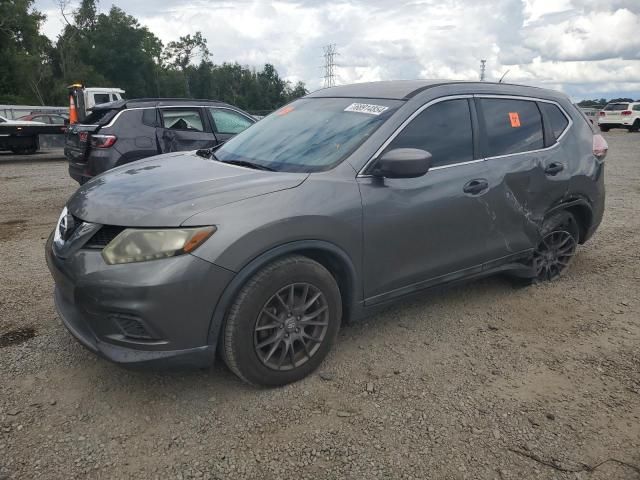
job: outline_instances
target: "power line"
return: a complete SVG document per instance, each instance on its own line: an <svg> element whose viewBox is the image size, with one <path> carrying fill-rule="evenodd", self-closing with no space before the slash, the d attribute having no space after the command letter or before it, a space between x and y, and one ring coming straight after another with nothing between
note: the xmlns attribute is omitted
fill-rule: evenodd
<svg viewBox="0 0 640 480"><path fill-rule="evenodd" d="M486 61L487 60L483 59L479 62L481 63L480 68L480 81L484 81L485 79L485 75Z"/></svg>
<svg viewBox="0 0 640 480"><path fill-rule="evenodd" d="M323 48L325 61L324 70L324 88L332 87L336 85L335 62L335 56L338 55L335 44L329 44Z"/></svg>

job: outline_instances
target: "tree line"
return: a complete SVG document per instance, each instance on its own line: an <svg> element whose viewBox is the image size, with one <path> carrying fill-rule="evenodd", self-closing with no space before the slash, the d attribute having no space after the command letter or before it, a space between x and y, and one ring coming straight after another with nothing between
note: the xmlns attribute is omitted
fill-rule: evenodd
<svg viewBox="0 0 640 480"><path fill-rule="evenodd" d="M294 85L280 77L273 65L267 64L260 70L235 63L214 64L206 39L201 32L186 35L164 45L157 36L135 18L116 6L112 6L108 13L98 13L96 0L82 0L78 8L71 10L69 0L58 0L64 27L54 43L40 32L45 16L33 8L33 0L1 0L0 5L0 103L17 104L61 105L68 103L66 86L80 81L88 86L117 87L125 89L127 98L146 97L178 97L216 99L230 103L255 113L267 112L307 93L304 83L299 82Z"/></svg>
<svg viewBox="0 0 640 480"><path fill-rule="evenodd" d="M622 103L629 102L634 102L634 100L630 98L616 98L608 100L604 98L599 98L601 99L583 100L577 104L579 107L586 108L590 108L601 109L605 107L609 103L614 103L618 102ZM639 99L635 101L640 101Z"/></svg>

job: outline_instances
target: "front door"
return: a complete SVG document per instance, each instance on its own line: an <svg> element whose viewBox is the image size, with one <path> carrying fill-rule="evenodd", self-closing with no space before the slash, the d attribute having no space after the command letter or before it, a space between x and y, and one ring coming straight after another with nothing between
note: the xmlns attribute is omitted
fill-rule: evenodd
<svg viewBox="0 0 640 480"><path fill-rule="evenodd" d="M211 130L202 115L201 109L197 107L172 107L172 108L160 108L161 121L161 125L156 131L157 139L162 153L193 150L214 147L218 142L215 135Z"/></svg>
<svg viewBox="0 0 640 480"><path fill-rule="evenodd" d="M373 304L446 280L481 271L482 264L496 257L500 253L491 249L492 223L496 214L484 198L491 187L485 161L477 158L474 148L470 98L443 99L426 108L391 141L385 151L396 148L419 148L432 153L433 165L427 174L419 178L392 179L363 176L358 178L363 204L364 253L364 291L367 304Z"/></svg>

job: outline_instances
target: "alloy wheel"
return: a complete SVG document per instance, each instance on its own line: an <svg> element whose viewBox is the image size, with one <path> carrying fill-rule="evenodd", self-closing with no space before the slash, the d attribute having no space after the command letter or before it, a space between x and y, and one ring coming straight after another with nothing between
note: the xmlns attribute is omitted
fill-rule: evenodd
<svg viewBox="0 0 640 480"><path fill-rule="evenodd" d="M563 230L557 230L547 234L534 252L533 259L533 267L537 280L551 280L557 277L567 267L577 248L577 244L573 235L567 231Z"/></svg>
<svg viewBox="0 0 640 480"><path fill-rule="evenodd" d="M321 290L308 283L292 283L282 288L271 297L265 304L259 314L254 329L254 346L257 356L264 365L274 370L282 371L294 369L302 365L312 358L318 350L326 336L329 324L329 310L327 300Z"/></svg>

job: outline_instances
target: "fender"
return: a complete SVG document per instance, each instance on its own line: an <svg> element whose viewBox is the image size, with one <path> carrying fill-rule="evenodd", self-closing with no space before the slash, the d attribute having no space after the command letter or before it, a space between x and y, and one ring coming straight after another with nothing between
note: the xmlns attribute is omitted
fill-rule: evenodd
<svg viewBox="0 0 640 480"><path fill-rule="evenodd" d="M580 197L566 200L562 200L558 203L553 206L546 212L545 217L546 217L560 210L564 210L571 207L576 206L583 206L587 208L591 214L592 212L592 205L584 198Z"/></svg>
<svg viewBox="0 0 640 480"><path fill-rule="evenodd" d="M356 282L357 275L356 270L351 259L344 250L332 243L319 240L302 240L284 244L267 251L254 258L240 270L226 287L215 308L210 324L207 344L216 348L219 340L219 336L227 311L237 294L245 283L258 271L267 264L276 259L290 253L298 253L305 250L318 250L333 254L339 258L345 267L348 279L349 291L353 293L357 291ZM353 305L357 303L351 297L348 301Z"/></svg>

